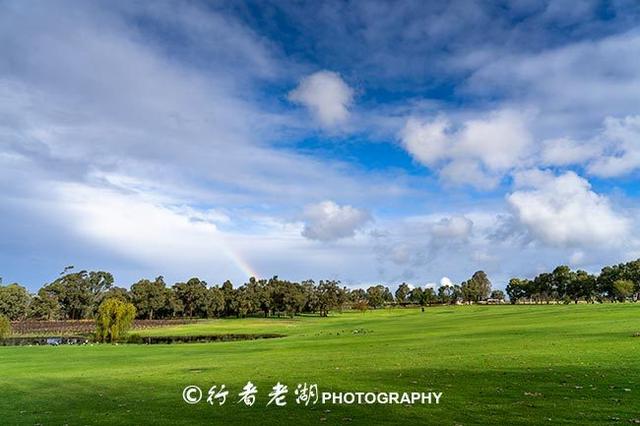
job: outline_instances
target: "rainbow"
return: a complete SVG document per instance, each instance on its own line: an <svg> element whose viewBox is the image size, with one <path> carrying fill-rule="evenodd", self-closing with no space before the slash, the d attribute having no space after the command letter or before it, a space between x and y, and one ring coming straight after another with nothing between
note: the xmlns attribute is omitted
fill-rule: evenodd
<svg viewBox="0 0 640 426"><path fill-rule="evenodd" d="M229 244L225 241L222 242L221 247L226 255L229 259L246 277L248 279L252 277L259 278L259 275L253 267Z"/></svg>

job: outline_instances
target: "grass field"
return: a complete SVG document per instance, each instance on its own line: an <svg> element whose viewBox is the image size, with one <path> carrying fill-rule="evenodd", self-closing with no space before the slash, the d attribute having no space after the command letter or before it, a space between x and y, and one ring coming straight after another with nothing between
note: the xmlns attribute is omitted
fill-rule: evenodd
<svg viewBox="0 0 640 426"><path fill-rule="evenodd" d="M590 305L434 307L422 312L415 308L338 314L325 318L215 320L143 332L149 335L228 333L283 333L288 337L280 339L219 343L162 345L107 345L51 347L0 347L0 424L168 424L444 424L629 424L640 420L640 338L632 335L640 330L640 304ZM296 406L293 390L301 382L317 383L320 391L443 391L440 405L334 405ZM225 384L230 393L224 406L188 405L182 401L182 389L191 383L205 390L214 384ZM290 386L286 407L266 406L268 392L277 381ZM237 403L237 394L249 379L259 387L258 400L252 408Z"/></svg>

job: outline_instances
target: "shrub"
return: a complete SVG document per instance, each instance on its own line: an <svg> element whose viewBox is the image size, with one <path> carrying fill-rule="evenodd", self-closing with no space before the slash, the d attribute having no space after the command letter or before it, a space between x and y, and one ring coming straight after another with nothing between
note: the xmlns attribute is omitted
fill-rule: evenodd
<svg viewBox="0 0 640 426"><path fill-rule="evenodd" d="M136 310L133 304L124 301L119 298L107 298L100 306L98 310L98 314L96 332L96 340L102 342L116 342L130 329L136 314Z"/></svg>
<svg viewBox="0 0 640 426"><path fill-rule="evenodd" d="M126 341L127 343L136 344L140 344L144 343L144 339L143 338L140 334L135 333L128 336Z"/></svg>
<svg viewBox="0 0 640 426"><path fill-rule="evenodd" d="M0 339L7 337L11 333L12 329L11 327L11 323L7 317L3 315L0 315Z"/></svg>

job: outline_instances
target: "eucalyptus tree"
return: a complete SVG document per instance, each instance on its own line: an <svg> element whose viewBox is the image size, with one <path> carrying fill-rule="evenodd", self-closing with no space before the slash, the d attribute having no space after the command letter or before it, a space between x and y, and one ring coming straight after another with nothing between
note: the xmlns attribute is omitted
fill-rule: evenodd
<svg viewBox="0 0 640 426"><path fill-rule="evenodd" d="M15 283L5 286L0 286L0 315L3 315L13 321L23 319L27 316L31 297L25 287Z"/></svg>
<svg viewBox="0 0 640 426"><path fill-rule="evenodd" d="M154 314L161 310L166 304L166 285L162 276L158 276L153 282L147 279L140 280L131 286L131 298L139 316L144 317L150 320L154 318Z"/></svg>

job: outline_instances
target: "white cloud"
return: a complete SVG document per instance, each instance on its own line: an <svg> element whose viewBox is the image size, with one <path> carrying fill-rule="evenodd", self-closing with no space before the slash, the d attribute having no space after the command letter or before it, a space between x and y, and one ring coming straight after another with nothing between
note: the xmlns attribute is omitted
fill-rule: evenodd
<svg viewBox="0 0 640 426"><path fill-rule="evenodd" d="M329 241L354 236L355 232L372 219L368 212L353 207L348 205L341 206L332 201L325 201L319 203L307 206L304 213L304 220L305 224L301 234L308 239L324 241Z"/></svg>
<svg viewBox="0 0 640 426"><path fill-rule="evenodd" d="M506 172L524 163L531 149L532 138L527 128L528 115L520 112L505 109L490 113L483 117L464 121L457 127L448 119L442 116L430 121L422 121L415 118L408 119L400 135L405 148L416 160L429 167L435 168L446 181L459 184L465 183L480 188L493 188Z"/></svg>
<svg viewBox="0 0 640 426"><path fill-rule="evenodd" d="M542 172L529 172L516 177L516 184L521 188L507 196L507 200L520 224L526 228L533 236L552 246L576 246L601 245L612 246L620 243L620 239L624 239L630 226L628 219L613 209L607 197L593 192L588 181L571 172L567 172L559 176Z"/></svg>
<svg viewBox="0 0 640 426"><path fill-rule="evenodd" d="M440 281L440 286L442 287L453 286L453 282L448 277L444 276L443 276Z"/></svg>
<svg viewBox="0 0 640 426"><path fill-rule="evenodd" d="M444 116L440 116L431 121L423 121L413 117L408 119L401 133L401 138L407 151L418 161L428 166L433 166L443 159L446 158L450 142L447 130L451 124Z"/></svg>
<svg viewBox="0 0 640 426"><path fill-rule="evenodd" d="M335 277L346 281L416 279L449 275L457 282L489 264L491 277L551 269L560 259L578 261L593 270L639 252L626 238L620 248L573 247L588 242L587 227L596 241L605 241L600 226L613 231L611 241L625 238L618 229L633 230L605 197L584 186L568 195L553 186L545 172L518 173L514 200L522 203L508 216L504 197L422 186L424 176L397 169L384 174L351 164L352 158L331 161L296 151L293 142L310 134L310 127L273 94L310 64L297 64L264 36L222 9L164 2L157 5L77 3L33 8L14 1L0 5L0 100L0 159L0 233L12 250L0 250L0 262L37 284L68 261L108 268L127 280L159 272L181 280L187 273L217 279L244 279L244 271L234 262L249 263L266 275L279 274L292 279ZM425 8L381 4L335 9L323 22L334 22L346 13L366 19L366 31L335 38L349 54L339 65L372 87L405 94L438 76L453 77L472 74L468 88L489 94L473 98L473 108L503 106L496 112L463 111L471 104L452 105L441 99L372 99L366 110L352 110L354 92L337 73L321 71L306 78L288 95L325 127L361 131L372 140L387 141L404 125L402 140L407 151L446 182L494 189L506 176L537 161L558 167L579 164L591 175L612 177L635 171L639 166L638 144L639 32L568 44L565 38L549 49L541 39L520 45L527 27L541 24L533 15L524 20L519 31L493 28L480 46L474 33L460 38L468 27L485 29L495 15L462 2L443 15L437 6L425 17ZM370 218L365 209L384 205L375 219L385 238L359 231ZM328 202L309 206L301 222L291 222L290 211L318 200L340 200L363 209ZM452 58L473 52L461 74L451 74ZM163 28L180 39L180 47L159 37L151 28ZM580 14L558 13L546 18L579 21ZM500 215L508 219L500 240L494 226ZM450 25L464 13L470 26ZM460 47L440 54L443 43ZM586 34L584 26L574 32L577 40ZM526 216L543 210L542 220ZM533 237L555 246L532 244ZM535 147L529 132L544 143ZM340 244L316 243L340 238ZM366 38L366 48L352 54ZM608 29L623 30L612 20ZM549 222L551 235L542 232Z"/></svg>
<svg viewBox="0 0 640 426"><path fill-rule="evenodd" d="M469 70L473 73L466 83L467 89L476 95L485 94L494 98L498 96L511 105L525 105L535 107L539 114L536 121L537 130L543 135L542 139L552 139L556 134L568 133L578 138L594 130L600 125L602 118L608 116L619 117L637 113L640 94L640 33L634 24L635 30L615 34L602 38L588 37L581 41L563 44L557 47L543 49L535 53L519 50L512 53L497 49L489 51L484 61L476 68Z"/></svg>
<svg viewBox="0 0 640 426"><path fill-rule="evenodd" d="M289 93L289 99L293 102L301 104L308 108L321 125L325 127L332 128L345 122L349 116L349 108L353 100L354 92L337 73L329 71L319 71L302 79L297 87Z"/></svg>
<svg viewBox="0 0 640 426"><path fill-rule="evenodd" d="M463 216L454 216L452 217L447 217L443 218L432 226L432 230L431 231L433 236L440 239L465 239L469 237L474 223L469 219Z"/></svg>
<svg viewBox="0 0 640 426"><path fill-rule="evenodd" d="M542 144L541 161L545 165L565 166L575 164L581 164L591 159L600 152L600 148L596 143L589 144L581 143L568 138L558 138L544 141Z"/></svg>
<svg viewBox="0 0 640 426"><path fill-rule="evenodd" d="M478 161L470 159L456 159L443 166L439 171L439 176L447 183L455 185L463 185L467 184L476 188L485 190L495 188L498 184L500 179L499 175L488 173Z"/></svg>
<svg viewBox="0 0 640 426"><path fill-rule="evenodd" d="M605 155L595 157L588 166L587 171L594 175L604 177L611 177L622 176L640 168L640 115L617 118L610 117L605 120L605 127L600 137Z"/></svg>
<svg viewBox="0 0 640 426"><path fill-rule="evenodd" d="M579 165L585 167L587 173L596 176L608 178L626 175L640 168L640 115L621 117L606 117L602 127L594 136L583 141L578 141L567 138L562 138L544 141L541 154L542 164L557 166Z"/></svg>

